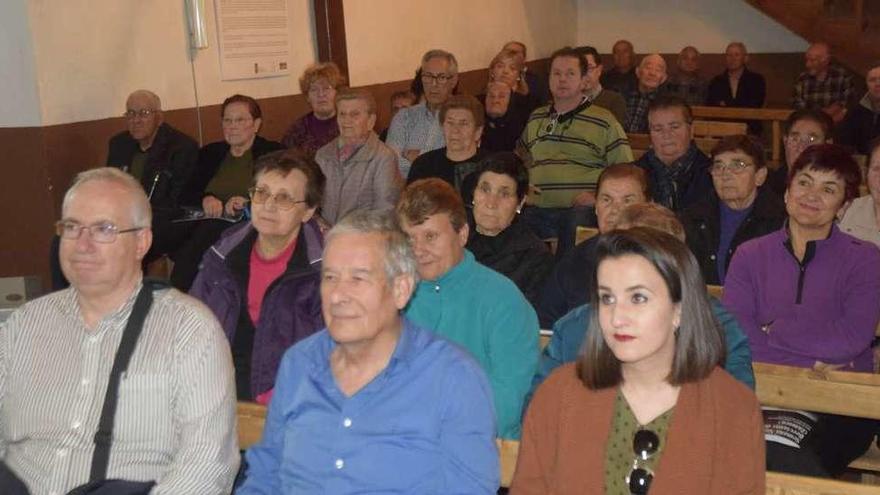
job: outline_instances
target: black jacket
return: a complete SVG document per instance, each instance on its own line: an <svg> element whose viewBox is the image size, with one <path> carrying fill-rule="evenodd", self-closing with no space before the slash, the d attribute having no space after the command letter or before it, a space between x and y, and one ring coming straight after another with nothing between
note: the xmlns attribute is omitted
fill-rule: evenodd
<svg viewBox="0 0 880 495"><path fill-rule="evenodd" d="M723 285L719 279L716 261L716 255L720 239L720 230L721 226L719 198L713 193L706 199L684 210L680 215L686 234L686 242L699 263L706 284L715 285ZM729 247L726 262L727 267L738 246L751 239L763 236L780 229L786 217L786 211L782 200L767 187L759 187L753 208L736 231Z"/></svg>
<svg viewBox="0 0 880 495"><path fill-rule="evenodd" d="M738 85L736 98L733 97L729 81L728 73L726 70L712 79L708 85L706 105L711 106L720 106L746 108L760 108L764 106L766 94L766 82L762 75L745 68ZM748 121L749 133L759 135L762 129L760 121Z"/></svg>
<svg viewBox="0 0 880 495"><path fill-rule="evenodd" d="M180 197L194 169L198 152L198 145L193 139L163 122L159 127L154 140L147 153L147 162L144 169L141 183L148 195L152 192L150 199L154 212L160 210L172 211L179 205ZM139 143L126 131L114 136L109 140L107 165L129 171L133 157L139 149Z"/></svg>
<svg viewBox="0 0 880 495"><path fill-rule="evenodd" d="M875 112L866 105L871 105L864 99L848 111L845 118L837 130L836 143L852 148L857 153L864 154L868 154L869 150L869 145L874 138L880 136L880 112Z"/></svg>
<svg viewBox="0 0 880 495"><path fill-rule="evenodd" d="M599 236L595 236L577 245L566 252L546 278L539 296L536 310L541 328L548 329L560 318L564 316L571 310L588 302L590 292L596 267L596 252Z"/></svg>
<svg viewBox="0 0 880 495"><path fill-rule="evenodd" d="M543 242L519 219L515 218L507 228L496 236L492 237L479 234L472 221L466 248L472 252L478 262L498 272L512 280L533 306L536 305L540 287L554 265L554 257Z"/></svg>
<svg viewBox="0 0 880 495"><path fill-rule="evenodd" d="M198 153L198 158L195 170L181 198L181 205L201 207L201 202L206 188L216 173L230 149L230 145L225 140L205 145ZM256 136L251 149L254 160L267 153L283 149L283 145L277 142L267 140L259 136Z"/></svg>

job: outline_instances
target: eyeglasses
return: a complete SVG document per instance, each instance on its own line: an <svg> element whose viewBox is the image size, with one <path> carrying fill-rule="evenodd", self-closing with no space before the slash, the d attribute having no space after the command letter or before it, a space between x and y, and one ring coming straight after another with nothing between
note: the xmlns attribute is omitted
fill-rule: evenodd
<svg viewBox="0 0 880 495"><path fill-rule="evenodd" d="M426 72L423 72L421 76L422 82L427 85L434 84L444 85L450 82L455 76L448 74L444 73L438 74L434 74Z"/></svg>
<svg viewBox="0 0 880 495"><path fill-rule="evenodd" d="M814 134L804 134L804 135L794 132L796 133L791 133L785 136L786 140L791 141L789 142L805 145L809 145L821 143L823 140L818 136Z"/></svg>
<svg viewBox="0 0 880 495"><path fill-rule="evenodd" d="M288 194L283 192L274 194L271 194L267 189L254 187L248 189L249 196L254 204L265 204L270 198L274 200L276 207L282 210L288 210L292 208L297 204L306 202L306 200L296 200Z"/></svg>
<svg viewBox="0 0 880 495"><path fill-rule="evenodd" d="M128 109L123 115L125 118L130 120L139 117L145 119L158 112L158 110L149 109L145 109L137 110Z"/></svg>
<svg viewBox="0 0 880 495"><path fill-rule="evenodd" d="M221 122L223 126L228 127L234 126L239 127L244 125L254 120L251 118L234 118L236 119L228 118L223 118Z"/></svg>
<svg viewBox="0 0 880 495"><path fill-rule="evenodd" d="M636 495L645 495L648 493L654 474L648 467L639 467L640 462L645 461L658 452L660 440L656 433L650 430L640 429L635 434L633 440L633 450L636 457L633 463L633 469L626 478L631 494Z"/></svg>
<svg viewBox="0 0 880 495"><path fill-rule="evenodd" d="M56 223L56 232L58 236L64 239L74 240L79 239L83 231L88 231L90 239L94 242L108 244L114 242L119 234L136 232L144 229L146 227L135 227L121 230L114 224L107 222L99 223L91 225L82 225L76 222L63 220Z"/></svg>
<svg viewBox="0 0 880 495"><path fill-rule="evenodd" d="M727 163L717 160L712 163L709 170L712 175L719 175L726 171L728 171L735 175L739 174L745 171L748 167L752 166L752 164L740 159L734 159Z"/></svg>

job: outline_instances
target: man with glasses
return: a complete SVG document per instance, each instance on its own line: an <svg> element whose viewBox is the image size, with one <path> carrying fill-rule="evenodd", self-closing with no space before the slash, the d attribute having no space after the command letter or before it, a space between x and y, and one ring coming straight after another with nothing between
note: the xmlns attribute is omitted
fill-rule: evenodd
<svg viewBox="0 0 880 495"><path fill-rule="evenodd" d="M573 246L576 226L583 223L590 217L595 200L596 183L601 170L610 164L633 161L632 152L621 125L608 110L595 105L584 94L589 71L586 59L575 49L566 46L552 54L549 82L553 103L537 108L531 115L518 145L518 150L530 166L530 183L532 187L527 206L523 212L523 218L540 238L558 238L557 254L560 255Z"/></svg>
<svg viewBox="0 0 880 495"><path fill-rule="evenodd" d="M606 88L600 83L603 72L603 67L601 58L597 50L591 46L584 46L576 49L586 60L588 68L584 93L588 98L592 100L593 104L606 109L610 111L620 123L624 122L626 117L626 103L622 95L615 91Z"/></svg>
<svg viewBox="0 0 880 495"><path fill-rule="evenodd" d="M680 216L686 232L686 242L700 265L704 280L711 285L724 285L727 268L736 249L745 242L778 230L786 217L784 204L778 196L764 186L768 174L762 145L758 139L751 136L739 135L724 138L713 150L710 170L715 194L708 195L682 212Z"/></svg>
<svg viewBox="0 0 880 495"><path fill-rule="evenodd" d="M635 163L648 173L652 196L656 202L677 213L712 192L712 182L709 172L710 160L696 145L693 140L692 113L690 106L681 98L673 95L663 95L650 103L647 116L652 147Z"/></svg>
<svg viewBox="0 0 880 495"><path fill-rule="evenodd" d="M29 302L10 317L0 333L0 462L7 477L0 482L0 492L7 493L9 479L15 475L35 494L64 493L89 481L103 478L156 483L152 493L229 494L239 461L235 429L235 391L228 345L215 318L197 301L172 289L164 289L142 280L141 261L152 243L150 204L139 183L127 174L111 167L81 172L65 195L56 233L61 237L59 261L72 287ZM148 303L127 368L120 376L117 389L109 387L112 368L132 314L144 314L141 304L152 293L152 304ZM92 456L101 437L96 435L106 394L118 396L115 414L111 414L110 454L105 476L89 474L100 461Z"/></svg>
<svg viewBox="0 0 880 495"><path fill-rule="evenodd" d="M401 109L394 117L390 126L386 143L398 153L401 176L407 177L413 161L420 155L426 152L441 148L446 144L438 116L439 109L455 91L458 83L458 64L454 55L444 50L434 49L425 53L421 62L421 79L424 89L424 101L410 107Z"/></svg>
<svg viewBox="0 0 880 495"><path fill-rule="evenodd" d="M206 251L190 293L205 303L219 319L231 346L239 400L267 402L275 382L275 375L284 350L322 327L319 290L323 238L314 214L322 201L325 179L319 167L298 149L265 154L256 161L253 185L249 190L252 219L229 228L212 248ZM340 114L340 124L346 119Z"/></svg>
<svg viewBox="0 0 880 495"><path fill-rule="evenodd" d="M783 140L785 155L785 161L778 167L769 173L767 184L778 196L782 197L787 186L788 171L792 168L795 162L802 152L808 147L815 144L823 144L831 140L831 135L834 125L832 118L825 111L818 109L804 109L792 112L783 125L784 134Z"/></svg>

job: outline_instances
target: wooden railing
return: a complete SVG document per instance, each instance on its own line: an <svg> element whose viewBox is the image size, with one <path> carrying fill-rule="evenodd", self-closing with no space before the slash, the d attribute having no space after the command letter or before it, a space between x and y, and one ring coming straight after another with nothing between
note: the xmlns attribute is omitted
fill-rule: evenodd
<svg viewBox="0 0 880 495"><path fill-rule="evenodd" d="M792 109L749 108L716 107L697 106L692 108L694 117L701 119L722 119L738 121L756 121L771 122L771 163L776 166L782 162L782 144L783 134L782 123L792 114Z"/></svg>

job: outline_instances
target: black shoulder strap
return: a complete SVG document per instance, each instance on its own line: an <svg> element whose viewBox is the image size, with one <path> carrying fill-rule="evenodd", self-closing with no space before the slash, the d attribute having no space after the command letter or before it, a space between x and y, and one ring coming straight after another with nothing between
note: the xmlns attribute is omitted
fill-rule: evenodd
<svg viewBox="0 0 880 495"><path fill-rule="evenodd" d="M95 446L90 473L90 481L97 481L105 479L107 474L114 421L118 400L118 388L121 375L126 371L134 351L145 320L153 301L153 291L167 287L163 282L152 280L144 279L142 287L138 294L134 303L113 362L100 419L94 439Z"/></svg>

